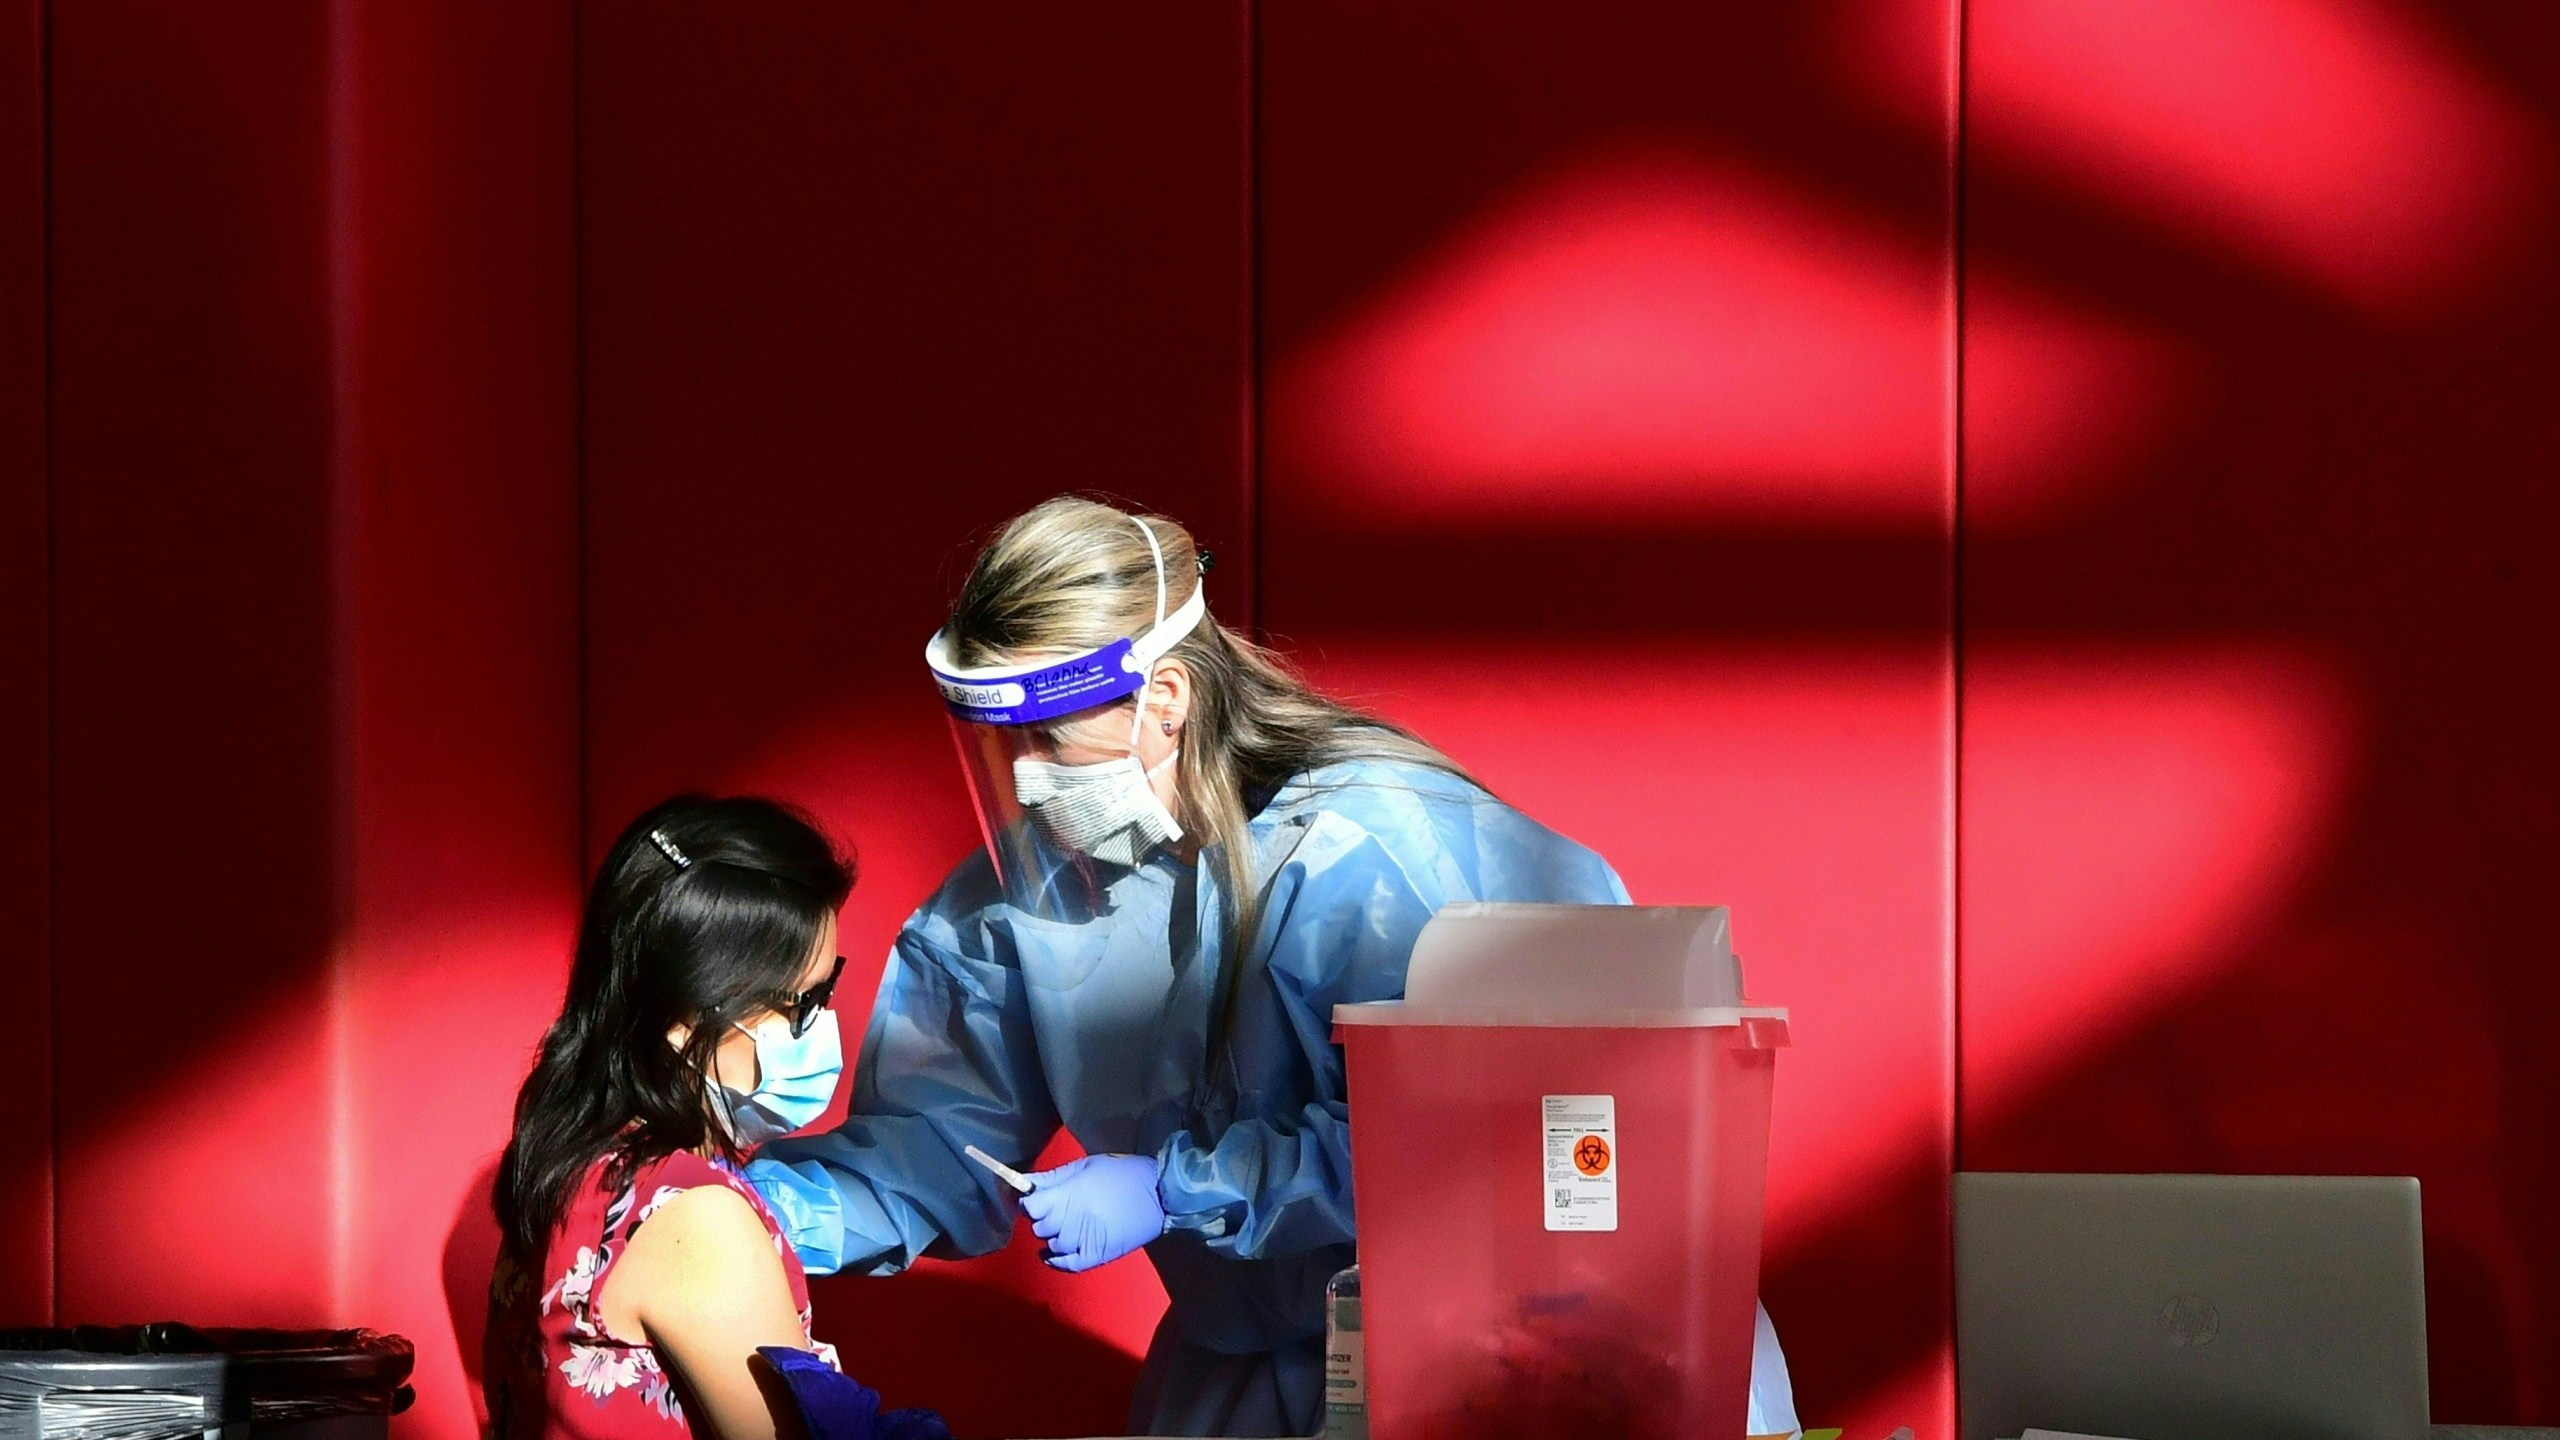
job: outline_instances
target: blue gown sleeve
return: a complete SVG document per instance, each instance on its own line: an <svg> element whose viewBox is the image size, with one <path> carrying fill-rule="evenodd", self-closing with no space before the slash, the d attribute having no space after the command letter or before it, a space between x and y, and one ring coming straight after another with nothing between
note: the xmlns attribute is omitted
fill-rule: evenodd
<svg viewBox="0 0 2560 1440"><path fill-rule="evenodd" d="M1010 1164L1025 1165L1044 1148L1060 1124L1040 1068L1018 970L964 958L950 927L927 911L910 920L893 947L862 1046L846 1121L830 1132L773 1142L749 1165L748 1177L768 1202L810 1273L893 1274L923 1255L974 1256L1000 1249L1011 1236L1016 1211L1008 1191L962 1153L971 1144Z"/></svg>
<svg viewBox="0 0 2560 1440"><path fill-rule="evenodd" d="M1402 998L1410 954L1424 924L1445 903L1468 900L1625 904L1628 892L1601 858L1488 797L1424 802L1406 791L1379 798L1353 790L1339 797L1311 821L1273 882L1262 932L1272 936L1264 963L1319 1097L1290 1116L1239 1119L1208 1144L1181 1130L1159 1147L1160 1191L1172 1227L1196 1231L1212 1251L1244 1258L1296 1253L1353 1241L1354 1231L1347 1094L1342 1053L1332 1042L1332 1010L1339 1003Z"/></svg>

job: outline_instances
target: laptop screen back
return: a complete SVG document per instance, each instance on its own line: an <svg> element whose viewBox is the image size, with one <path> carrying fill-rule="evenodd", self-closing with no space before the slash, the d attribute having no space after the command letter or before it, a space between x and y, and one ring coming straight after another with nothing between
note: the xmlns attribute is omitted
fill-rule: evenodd
<svg viewBox="0 0 2560 1440"><path fill-rule="evenodd" d="M2418 1188L2414 1179L2075 1175L1967 1173L1955 1176L1959 1418L1962 1440L2012 1440L2029 1427L2144 1440L2419 1440L2429 1426Z"/></svg>

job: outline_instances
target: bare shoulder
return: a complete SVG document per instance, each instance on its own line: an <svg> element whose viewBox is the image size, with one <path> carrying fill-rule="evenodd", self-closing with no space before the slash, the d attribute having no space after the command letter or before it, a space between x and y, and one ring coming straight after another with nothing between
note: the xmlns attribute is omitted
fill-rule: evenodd
<svg viewBox="0 0 2560 1440"><path fill-rule="evenodd" d="M723 1184L701 1184L658 1205L633 1236L621 1265L633 1287L624 1296L643 1322L662 1319L672 1312L698 1312L760 1302L788 1305L788 1280L783 1274L783 1258L752 1201Z"/></svg>
<svg viewBox="0 0 2560 1440"><path fill-rule="evenodd" d="M792 1433L785 1399L778 1403L757 1371L756 1350L766 1346L807 1348L805 1325L778 1242L753 1201L726 1182L714 1180L654 1199L631 1238L617 1273L628 1272L634 1282L627 1296L637 1324L659 1356L702 1403L712 1431L728 1440L770 1440L778 1433Z"/></svg>
<svg viewBox="0 0 2560 1440"><path fill-rule="evenodd" d="M675 1282L712 1278L733 1283L758 1270L770 1270L777 1279L782 1275L781 1256L765 1223L748 1198L721 1184L694 1186L660 1204L634 1234L623 1264Z"/></svg>

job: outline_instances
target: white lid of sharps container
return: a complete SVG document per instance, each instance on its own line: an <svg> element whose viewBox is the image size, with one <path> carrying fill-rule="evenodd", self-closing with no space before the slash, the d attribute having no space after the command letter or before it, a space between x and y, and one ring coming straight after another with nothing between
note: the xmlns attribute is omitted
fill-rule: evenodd
<svg viewBox="0 0 2560 1440"><path fill-rule="evenodd" d="M1730 912L1725 906L1636 906L1463 902L1446 906L1422 929L1409 962L1404 1000L1336 1006L1333 1019L1340 1025L1681 1026L1743 1026L1756 1047L1787 1045L1787 1010L1751 1004L1746 998L1739 961L1730 947Z"/></svg>

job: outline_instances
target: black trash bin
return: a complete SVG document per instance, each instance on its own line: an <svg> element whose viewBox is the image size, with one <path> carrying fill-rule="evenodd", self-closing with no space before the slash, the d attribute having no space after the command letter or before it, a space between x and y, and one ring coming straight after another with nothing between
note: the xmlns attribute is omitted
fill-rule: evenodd
<svg viewBox="0 0 2560 1440"><path fill-rule="evenodd" d="M202 1329L166 1322L141 1326L0 1330L0 1440L365 1440L385 1440L389 1416L406 1408L414 1396L406 1384L415 1360L407 1339L369 1330Z"/></svg>

